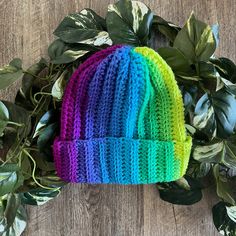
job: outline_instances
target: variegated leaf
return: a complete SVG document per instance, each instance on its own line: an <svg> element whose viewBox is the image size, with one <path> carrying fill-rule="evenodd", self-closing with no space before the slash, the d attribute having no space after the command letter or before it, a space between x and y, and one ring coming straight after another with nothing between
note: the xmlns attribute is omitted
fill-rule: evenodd
<svg viewBox="0 0 236 236"><path fill-rule="evenodd" d="M235 136L231 138L220 142L214 142L210 144L206 145L195 145L193 149L193 154L192 154L194 159L201 162L212 163L217 163L222 164L228 167L229 168L235 168L236 170L236 141Z"/></svg>
<svg viewBox="0 0 236 236"><path fill-rule="evenodd" d="M68 50L67 50L60 56L52 60L52 63L56 64L60 64L69 63L74 61L83 56L90 51L84 50L79 50L75 51L71 49L70 49Z"/></svg>
<svg viewBox="0 0 236 236"><path fill-rule="evenodd" d="M232 220L232 215L231 218L228 214L227 208L225 207L228 207L226 203L222 201L218 203L212 208L213 218L214 224L217 229L219 232L221 234L225 236L234 236L236 233L236 226L235 221Z"/></svg>
<svg viewBox="0 0 236 236"><path fill-rule="evenodd" d="M106 19L108 31L110 36L114 44L124 43L132 45L147 45L147 42L149 34L150 26L153 18L153 14L149 8L143 3L138 1L121 0L116 3L109 5Z"/></svg>
<svg viewBox="0 0 236 236"><path fill-rule="evenodd" d="M216 43L216 47L218 47L219 43L219 24L213 24L211 27L213 33Z"/></svg>
<svg viewBox="0 0 236 236"><path fill-rule="evenodd" d="M216 190L218 197L219 197L226 202L232 205L235 205L235 198L236 196L234 190L233 192L234 186L234 182L227 178L226 177L224 169L222 169L220 165L217 164L213 166L213 174L215 179L216 185Z"/></svg>
<svg viewBox="0 0 236 236"><path fill-rule="evenodd" d="M1 137L4 130L7 125L9 118L9 112L7 108L4 104L4 103L0 101L0 137Z"/></svg>
<svg viewBox="0 0 236 236"><path fill-rule="evenodd" d="M67 43L82 43L92 45L100 46L106 44L111 45L112 42L108 34L105 30L105 20L96 14L95 12L90 9L84 9L80 12L75 14L71 14L65 17L63 20L54 32L54 34L58 37L63 41Z"/></svg>
<svg viewBox="0 0 236 236"><path fill-rule="evenodd" d="M184 27L180 30L175 39L174 42L173 46L179 49L193 64L197 61L207 61L213 54L216 48L216 41L214 37L214 35L210 26L205 23L200 21L196 19L193 12Z"/></svg>
<svg viewBox="0 0 236 236"><path fill-rule="evenodd" d="M209 136L214 137L216 136L216 123L214 110L209 99L208 94L206 94L202 96L198 102L195 108L195 115L193 121L193 123L194 127L198 129L206 132Z"/></svg>
<svg viewBox="0 0 236 236"><path fill-rule="evenodd" d="M7 195L5 195L1 198L0 205L0 235L3 236L17 236L22 235L23 231L25 230L27 218L27 215L25 207L21 204L21 200L18 194L15 194L11 193Z"/></svg>
<svg viewBox="0 0 236 236"><path fill-rule="evenodd" d="M215 66L221 77L225 78L227 80L231 81L232 83L236 83L236 66L234 62L227 58L222 57L220 58L211 58L210 61Z"/></svg>
<svg viewBox="0 0 236 236"><path fill-rule="evenodd" d="M51 59L51 62L54 64L64 64L72 62L83 56L87 53L92 50L95 50L92 48L87 47L84 45L72 45L74 46L64 43L62 40L58 39L57 39L50 45L48 49L48 53Z"/></svg>
<svg viewBox="0 0 236 236"><path fill-rule="evenodd" d="M59 194L60 194L60 190L57 188L51 190L45 189L33 189L28 192L22 193L21 194L21 198L23 203L29 205L38 205L38 206L42 205L46 203L50 200L54 198Z"/></svg>
<svg viewBox="0 0 236 236"><path fill-rule="evenodd" d="M207 145L196 145L193 149L193 158L198 161L205 162L214 162L217 156L222 150L224 146L223 142L218 142L216 143L215 143Z"/></svg>
<svg viewBox="0 0 236 236"><path fill-rule="evenodd" d="M45 127L51 123L55 121L55 110L50 110L46 112L40 119L37 125L36 126L33 137L34 138L39 135L41 130Z"/></svg>
<svg viewBox="0 0 236 236"><path fill-rule="evenodd" d="M226 138L232 134L233 134L236 123L236 100L233 94L226 89L222 89L218 91L209 95L207 93L202 96L198 102L195 108L195 113L193 121L193 125L211 138L216 136L220 138Z"/></svg>
<svg viewBox="0 0 236 236"><path fill-rule="evenodd" d="M230 219L236 223L236 206L232 206L230 207L226 206L227 213Z"/></svg>
<svg viewBox="0 0 236 236"><path fill-rule="evenodd" d="M63 71L61 75L59 77L55 82L52 88L52 91L51 92L53 97L57 100L61 100L63 95L64 90L64 86L65 80L64 82L64 77L67 73L66 69L65 71Z"/></svg>
<svg viewBox="0 0 236 236"><path fill-rule="evenodd" d="M19 168L16 164L8 163L3 166L0 167L0 174L1 172L0 181L0 196L4 196L6 194L13 192L19 187L23 184L23 177L21 172Z"/></svg>

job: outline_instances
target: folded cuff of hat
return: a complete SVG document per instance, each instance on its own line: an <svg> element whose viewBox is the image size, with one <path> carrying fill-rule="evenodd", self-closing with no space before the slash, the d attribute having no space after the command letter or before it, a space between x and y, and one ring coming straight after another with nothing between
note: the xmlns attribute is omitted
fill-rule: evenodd
<svg viewBox="0 0 236 236"><path fill-rule="evenodd" d="M65 182L88 183L94 184L103 183L130 184L145 184L161 182L173 181L182 177L186 171L189 159L191 148L191 139L189 136L184 142L149 140L125 138L107 137L103 138L96 138L83 140L64 141L57 137L54 142L54 159L57 173Z"/></svg>

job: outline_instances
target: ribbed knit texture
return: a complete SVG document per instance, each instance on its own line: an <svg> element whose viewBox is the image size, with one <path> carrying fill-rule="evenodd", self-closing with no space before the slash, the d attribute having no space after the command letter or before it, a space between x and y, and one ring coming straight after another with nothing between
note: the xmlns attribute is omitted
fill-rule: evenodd
<svg viewBox="0 0 236 236"><path fill-rule="evenodd" d="M184 123L184 108L181 93L177 85L173 72L163 59L152 49L145 47L113 46L96 53L84 62L73 74L66 88L63 100L61 115L61 135L55 139L53 147L54 157L57 173L66 182L95 183L142 184L173 181L183 176L187 169L192 143L191 137L186 135Z"/></svg>

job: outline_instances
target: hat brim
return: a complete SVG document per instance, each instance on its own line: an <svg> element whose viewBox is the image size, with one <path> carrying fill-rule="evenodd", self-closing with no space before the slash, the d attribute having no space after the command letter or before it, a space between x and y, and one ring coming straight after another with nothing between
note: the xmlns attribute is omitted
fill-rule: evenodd
<svg viewBox="0 0 236 236"><path fill-rule="evenodd" d="M66 182L82 183L99 184L103 183L124 184L148 184L160 182L169 182L181 178L184 174L187 168L191 149L191 138L188 136L185 142L166 141L153 140L135 139L121 137L107 137L103 138L97 138L82 140L65 141L58 138L55 139L53 147L54 158L57 174ZM176 158L176 151L178 148L178 153L182 153L182 156Z"/></svg>

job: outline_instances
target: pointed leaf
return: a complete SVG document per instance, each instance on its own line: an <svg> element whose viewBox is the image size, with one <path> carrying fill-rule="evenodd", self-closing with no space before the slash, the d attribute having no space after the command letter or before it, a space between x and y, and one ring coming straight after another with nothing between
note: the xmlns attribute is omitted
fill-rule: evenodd
<svg viewBox="0 0 236 236"><path fill-rule="evenodd" d="M89 9L84 9L80 12L75 14L71 14L65 17L63 20L54 32L54 34L58 37L63 41L67 43L80 43L91 44L96 46L100 46L106 44L111 45L111 41L108 34L104 29L104 22L103 22L101 17L100 17L93 11Z"/></svg>
<svg viewBox="0 0 236 236"><path fill-rule="evenodd" d="M190 205L195 203L201 200L202 197L201 186L198 180L192 178L188 176L186 176L178 180L167 183L162 183L157 185L159 190L160 198L165 201L175 204L184 205Z"/></svg>
<svg viewBox="0 0 236 236"><path fill-rule="evenodd" d="M236 100L233 94L229 92L225 89L222 89L210 95L204 94L200 99L197 104L195 108L195 115L193 121L194 126L205 133L210 137L215 137L216 135L220 138L225 138L233 134L236 123Z"/></svg>
<svg viewBox="0 0 236 236"><path fill-rule="evenodd" d="M44 114L43 115L40 119L36 127L34 132L34 136L32 137L35 137L39 135L41 130L48 125L56 121L56 118L54 117L58 116L58 112L55 110L52 109L48 111Z"/></svg>
<svg viewBox="0 0 236 236"><path fill-rule="evenodd" d="M234 221L229 217L226 207L229 207L223 202L219 202L212 208L213 220L215 226L219 232L223 235L228 236L232 236L236 235L236 225Z"/></svg>
<svg viewBox="0 0 236 236"><path fill-rule="evenodd" d="M215 24L211 26L212 30L216 43L216 47L218 47L219 43L219 24Z"/></svg>
<svg viewBox="0 0 236 236"><path fill-rule="evenodd" d="M114 44L124 43L137 46L140 45L147 45L149 33L150 28L153 17L151 10L143 3L138 1L121 0L113 4L108 5L108 12L106 17L106 21L109 34Z"/></svg>
<svg viewBox="0 0 236 236"><path fill-rule="evenodd" d="M1 137L4 130L7 125L7 123L9 119L9 112L7 108L4 104L4 103L0 101L0 135Z"/></svg>
<svg viewBox="0 0 236 236"><path fill-rule="evenodd" d="M50 124L45 128L43 130L40 134L37 141L37 145L39 149L40 152L43 153L48 156L52 156L52 151L51 146L55 137L57 133L58 125L58 123L54 123Z"/></svg>
<svg viewBox="0 0 236 236"><path fill-rule="evenodd" d="M52 88L52 92L51 90L52 95L55 99L59 101L62 100L64 90L65 86L65 80L64 78L67 73L67 71L63 71L62 73L55 82Z"/></svg>
<svg viewBox="0 0 236 236"><path fill-rule="evenodd" d="M23 179L24 181L22 174L21 174L19 166L15 164L8 163L3 166L0 166L0 196L2 196L8 193L13 192L20 186L23 184Z"/></svg>
<svg viewBox="0 0 236 236"><path fill-rule="evenodd" d="M226 79L232 82L232 83L236 83L236 66L234 62L227 58L222 57L220 58L215 58L210 59L210 62L214 65L221 76Z"/></svg>
<svg viewBox="0 0 236 236"><path fill-rule="evenodd" d="M226 166L229 168L235 168L236 170L236 141L235 137L233 137L226 140L219 142L213 142L209 144L205 145L194 145L193 150L193 158L198 161L208 163L218 163Z"/></svg>
<svg viewBox="0 0 236 236"><path fill-rule="evenodd" d="M155 30L156 27L158 31L159 31L165 36L173 43L177 35L181 28L174 24L165 20L159 16L155 15L154 14L151 29L151 30Z"/></svg>
<svg viewBox="0 0 236 236"><path fill-rule="evenodd" d="M23 193L21 193L21 197L22 201L24 204L33 205L42 205L46 203L50 200L56 197L60 192L60 190L56 189L55 190L39 189L34 189L29 192Z"/></svg>
<svg viewBox="0 0 236 236"><path fill-rule="evenodd" d="M30 89L31 89L33 83L36 78L36 77L42 70L46 68L47 64L46 60L42 58L39 62L29 67L25 73L22 79L22 86L21 90L25 97L28 98L29 98Z"/></svg>
<svg viewBox="0 0 236 236"><path fill-rule="evenodd" d="M232 180L225 175L224 171L222 171L220 170L221 166L217 164L213 166L213 174L215 178L216 183L216 187L217 195L223 200L228 203L232 205L235 205L236 201L236 193L235 189L236 185L235 181Z"/></svg>
<svg viewBox="0 0 236 236"><path fill-rule="evenodd" d="M213 54L216 48L216 44L214 36L211 27L205 23L198 20L197 20L193 14L191 14L191 15L184 27L180 30L175 39L173 46L179 49L193 64L197 61L207 61Z"/></svg>
<svg viewBox="0 0 236 236"><path fill-rule="evenodd" d="M181 74L181 72L189 72L191 71L190 64L188 60L181 51L176 48L170 47L166 47L164 48L160 48L157 50L158 52L161 56L167 63L172 69L175 73L176 74Z"/></svg>
<svg viewBox="0 0 236 236"><path fill-rule="evenodd" d="M0 206L0 235L5 236L20 236L23 232L25 230L26 224L27 216L25 208L21 205L21 201L20 200L19 195L13 194L9 194L5 200L1 201Z"/></svg>
<svg viewBox="0 0 236 236"><path fill-rule="evenodd" d="M2 68L0 68L0 89L3 89L7 87L17 80L18 79L23 75L22 68L22 64L20 59L16 58L17 59L14 59L7 65Z"/></svg>
<svg viewBox="0 0 236 236"><path fill-rule="evenodd" d="M210 172L211 168L211 164L207 162L205 163L199 162L192 159L191 158L187 169L187 170L186 174L191 177L194 178L200 178L204 177Z"/></svg>
<svg viewBox="0 0 236 236"><path fill-rule="evenodd" d="M27 135L30 131L31 130L31 126L30 113L25 109L20 106L16 105L13 103L7 101L3 101L4 104L7 108L9 112L9 120L16 123L22 125L16 128L20 135Z"/></svg>
<svg viewBox="0 0 236 236"><path fill-rule="evenodd" d="M91 47L80 44L74 45L70 45L63 42L62 40L58 39L57 39L50 45L48 49L48 53L51 59L51 62L54 64L64 64L72 62L83 56L90 51L95 51L96 49Z"/></svg>

